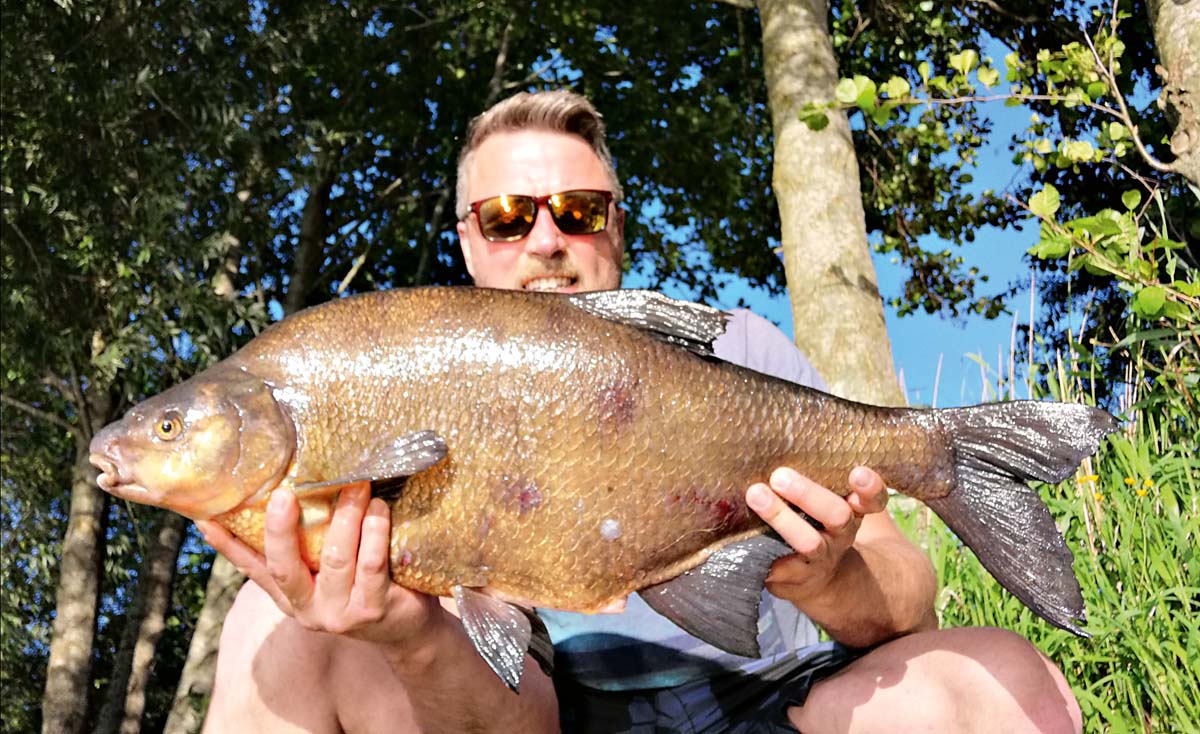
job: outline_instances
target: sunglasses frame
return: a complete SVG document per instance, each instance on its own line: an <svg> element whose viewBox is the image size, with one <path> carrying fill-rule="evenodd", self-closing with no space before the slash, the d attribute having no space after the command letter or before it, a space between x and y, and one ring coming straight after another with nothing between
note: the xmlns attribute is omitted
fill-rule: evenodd
<svg viewBox="0 0 1200 734"><path fill-rule="evenodd" d="M502 194L485 198L474 202L469 205L469 214L473 213L481 235L489 242L513 242L525 238L536 224L537 218L541 209L546 208L557 228L562 231L557 218L548 205L551 198L569 194L582 193L597 194L601 195L605 202L604 220L602 226L593 232L575 234L563 233L572 236L583 236L597 234L607 227L609 220L608 210L615 198L613 191L593 189L572 189L541 196L536 196L520 194ZM483 204L503 197L530 199L534 202L533 218L529 224L529 229L519 236L508 238L501 237L497 238L490 237L483 229L483 224L479 215L479 211Z"/></svg>

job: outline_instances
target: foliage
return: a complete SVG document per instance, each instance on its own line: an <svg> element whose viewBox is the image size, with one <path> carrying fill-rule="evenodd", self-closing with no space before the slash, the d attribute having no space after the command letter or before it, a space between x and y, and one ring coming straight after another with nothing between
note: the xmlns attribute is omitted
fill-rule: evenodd
<svg viewBox="0 0 1200 734"><path fill-rule="evenodd" d="M966 266L958 248L972 241L979 228L1012 223L1013 215L996 192L972 186L979 153L991 131L991 121L972 105L932 105L898 118L894 101L878 98L885 89L892 98L918 83L916 71L985 42L987 25L971 17L967 7L926 2L858 3L848 0L838 4L831 34L843 77L831 104L859 113L851 118L868 230L876 251L893 259L909 273L899 293L886 294L889 303L901 316L921 311L954 317L968 312L992 318L1002 313L1003 286L990 286L988 274ZM799 111L802 119L812 126L822 126L824 105L812 103Z"/></svg>
<svg viewBox="0 0 1200 734"><path fill-rule="evenodd" d="M883 78L859 74L841 79L835 101L809 103L799 114L811 126L820 126L827 109L856 110L868 129L900 127L926 142L945 140L946 128L933 116L946 107L976 108L991 100L1033 108L1027 129L1013 139L1014 161L1027 177L1010 192L1004 220L1019 224L1023 208L1042 219L1040 241L1029 251L1044 274L1040 281L1046 312L1043 331L1056 341L1064 332L1052 327L1057 319L1083 308L1090 323L1077 341L1104 346L1137 336L1141 324L1165 316L1176 326L1197 321L1197 281L1176 276L1182 264L1196 268L1195 251L1200 238L1200 189L1172 172L1171 164L1156 157L1164 148L1166 121L1160 105L1133 106L1134 87L1154 87L1153 57L1147 53L1149 38L1144 18L1119 4L1110 9L1076 9L1090 28L1044 34L1050 38L1070 38L1057 47L1045 39L1031 47L1018 33L1010 40L1017 49L1006 55L1002 69L1010 89L1000 92L1001 68L969 45L941 58L921 58L900 75ZM1100 391L1107 391L1120 383L1127 364L1115 358L1104 363ZM904 313L920 301L907 291L907 303L893 302ZM961 148L961 131L953 143L941 143L947 150ZM1177 339L1195 358L1196 344ZM1125 319L1129 311L1144 321ZM891 251L886 240L880 251Z"/></svg>
<svg viewBox="0 0 1200 734"><path fill-rule="evenodd" d="M24 420L10 415L10 409L4 406L4 429L0 434L0 490L4 498L0 524L0 686L6 694L0 697L0 716L7 731L36 731L41 725L38 698L45 684L46 664L52 629L50 616L58 580L58 556L54 545L45 539L61 537L66 527L60 488L70 483L70 460L64 466L61 456L70 456L72 440L62 429L33 419ZM42 530L38 535L27 531L30 527Z"/></svg>

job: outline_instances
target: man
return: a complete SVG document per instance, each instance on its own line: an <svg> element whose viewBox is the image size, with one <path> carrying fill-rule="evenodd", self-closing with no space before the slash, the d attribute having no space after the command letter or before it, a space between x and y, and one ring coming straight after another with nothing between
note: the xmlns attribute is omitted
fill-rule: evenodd
<svg viewBox="0 0 1200 734"><path fill-rule="evenodd" d="M1061 673L1027 641L1002 629L937 630L933 606L936 584L929 560L900 534L885 510L887 497L878 474L860 466L846 479L851 492L844 498L783 466L765 483L747 487L746 500L795 550L772 568L760 629L767 661L738 659L695 641L646 609L634 594L624 614L587 617L544 610L562 669L553 684L528 657L520 696L511 694L476 654L448 604L395 586L387 577L388 512L360 486L343 491L322 550L320 574L312 575L299 558L297 534L299 511L294 496L276 491L268 509L265 560L211 522L199 524L207 539L250 577L226 620L207 731L555 731L559 725L578 731L777 731L828 732L926 731L1079 732L1080 711ZM619 287L623 250L621 194L598 114L585 99L563 91L507 99L474 121L458 169L458 230L465 262L477 286L575 292ZM785 336L742 312L716 346L719 354L796 380L819 381ZM812 647L806 617L825 629L836 642ZM794 507L822 523L818 531Z"/></svg>

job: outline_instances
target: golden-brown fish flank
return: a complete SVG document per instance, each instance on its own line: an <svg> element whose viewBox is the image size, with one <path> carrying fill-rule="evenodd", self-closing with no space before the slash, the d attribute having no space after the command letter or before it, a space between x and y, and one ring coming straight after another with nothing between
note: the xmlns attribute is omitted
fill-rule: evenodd
<svg viewBox="0 0 1200 734"><path fill-rule="evenodd" d="M639 589L670 580L708 560L715 551L768 530L743 502L743 491L782 464L795 467L824 486L842 490L851 467L869 464L896 490L928 502L976 551L1002 582L1054 623L1071 629L1084 612L1065 546L1027 480L1066 476L1113 425L1111 416L1088 407L1045 403L997 405L951 411L888 409L856 404L712 359L709 345L724 329L725 316L714 310L636 290L571 296L512 291L434 288L380 292L336 301L294 315L270 328L228 360L138 407L151 413L182 404L193 419L176 446L136 452L145 443L128 419L109 428L94 451L106 467L137 457L118 472L153 490L153 502L198 517L215 516L248 542L261 547L262 478L296 489L314 539L339 487L356 480L403 486L392 508L391 571L398 584L474 604L471 588L547 607L595 612ZM744 558L723 552L718 558L769 568L771 550L756 550ZM1035 552L1050 556L1025 560L1045 567L1043 582L1019 571L1017 560ZM230 410L249 420L250 434L232 440ZM198 505L186 495L202 485L226 488ZM221 452L239 455L233 472L219 471ZM660 611L681 617L664 591ZM175 476L161 469L173 449ZM309 540L308 558L316 559L320 541ZM184 482L182 466L203 475Z"/></svg>

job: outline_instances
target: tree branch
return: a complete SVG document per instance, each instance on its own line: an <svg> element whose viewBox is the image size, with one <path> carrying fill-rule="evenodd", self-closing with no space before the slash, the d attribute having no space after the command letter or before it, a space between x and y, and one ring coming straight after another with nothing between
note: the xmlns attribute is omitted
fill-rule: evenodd
<svg viewBox="0 0 1200 734"><path fill-rule="evenodd" d="M495 58L493 74L488 84L488 91L486 100L483 106L487 110L498 98L503 89L503 79L506 68L510 37L513 26L513 21L511 14L502 32L500 45Z"/></svg>
<svg viewBox="0 0 1200 734"><path fill-rule="evenodd" d="M1128 129L1138 153L1152 169L1165 173L1176 173L1177 169L1173 166L1162 162L1149 153L1142 142L1136 125L1133 120L1123 95L1119 88L1109 65L1105 64L1088 34L1084 34L1084 39L1093 57L1097 69L1104 77L1111 90L1120 108L1119 112L1106 107L1104 109L1117 117Z"/></svg>
<svg viewBox="0 0 1200 734"><path fill-rule="evenodd" d="M71 423L60 417L17 400L7 395L0 395L0 401L9 406L41 420L68 431L77 438L82 440L83 436L78 426Z"/></svg>

